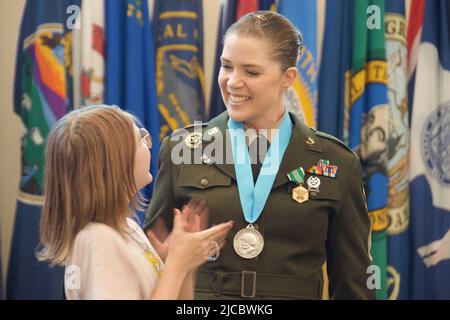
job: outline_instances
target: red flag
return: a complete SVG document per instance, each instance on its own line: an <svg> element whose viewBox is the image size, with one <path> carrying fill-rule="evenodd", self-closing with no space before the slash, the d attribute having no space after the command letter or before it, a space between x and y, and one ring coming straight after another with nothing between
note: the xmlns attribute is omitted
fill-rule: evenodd
<svg viewBox="0 0 450 320"><path fill-rule="evenodd" d="M423 21L425 2L424 0L414 0L411 4L409 19L408 23L407 38L408 65L408 74L410 78L413 73L417 63L417 53L421 38Z"/></svg>
<svg viewBox="0 0 450 320"><path fill-rule="evenodd" d="M254 11L258 11L259 7L259 1L257 0L239 0L237 4L236 13L236 20L237 20L241 17L246 14Z"/></svg>

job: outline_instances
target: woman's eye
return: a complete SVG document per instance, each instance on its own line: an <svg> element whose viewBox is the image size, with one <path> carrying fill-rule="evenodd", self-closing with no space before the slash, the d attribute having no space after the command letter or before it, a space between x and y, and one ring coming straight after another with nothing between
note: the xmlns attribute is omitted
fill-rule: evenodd
<svg viewBox="0 0 450 320"><path fill-rule="evenodd" d="M252 76L258 76L259 74L259 72L250 70L248 70L247 73Z"/></svg>
<svg viewBox="0 0 450 320"><path fill-rule="evenodd" d="M223 64L222 63L221 67L227 70L230 70L231 68L231 66Z"/></svg>

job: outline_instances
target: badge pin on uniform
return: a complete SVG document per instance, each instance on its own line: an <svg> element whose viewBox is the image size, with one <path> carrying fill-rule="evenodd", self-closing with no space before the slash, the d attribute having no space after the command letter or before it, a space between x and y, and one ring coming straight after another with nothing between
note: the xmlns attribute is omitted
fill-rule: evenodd
<svg viewBox="0 0 450 320"><path fill-rule="evenodd" d="M209 129L207 132L209 136L213 136L217 134L219 131L220 130L216 127L212 127L214 128Z"/></svg>
<svg viewBox="0 0 450 320"><path fill-rule="evenodd" d="M211 141L211 139L217 135L220 131L217 127L213 127L205 131L205 132L202 138L203 139L206 141Z"/></svg>
<svg viewBox="0 0 450 320"><path fill-rule="evenodd" d="M186 136L186 137L184 140L185 143L189 148L194 149L200 146L200 145L202 141L202 134L198 132L193 132Z"/></svg>
<svg viewBox="0 0 450 320"><path fill-rule="evenodd" d="M308 190L309 194L313 197L316 197L319 192L319 187L321 183L320 179L316 176L310 176L307 181Z"/></svg>
<svg viewBox="0 0 450 320"><path fill-rule="evenodd" d="M307 142L305 143L311 146L315 145L315 142L313 138L309 137L308 136L305 142Z"/></svg>
<svg viewBox="0 0 450 320"><path fill-rule="evenodd" d="M214 164L214 160L213 160L206 155L204 153L201 158L202 162L205 164L210 165Z"/></svg>
<svg viewBox="0 0 450 320"><path fill-rule="evenodd" d="M309 193L308 191L303 185L305 173L302 167L298 167L300 168L294 170L287 174L289 180L294 182L298 184L298 186L292 190L292 199L297 202L299 203L303 203L309 200Z"/></svg>

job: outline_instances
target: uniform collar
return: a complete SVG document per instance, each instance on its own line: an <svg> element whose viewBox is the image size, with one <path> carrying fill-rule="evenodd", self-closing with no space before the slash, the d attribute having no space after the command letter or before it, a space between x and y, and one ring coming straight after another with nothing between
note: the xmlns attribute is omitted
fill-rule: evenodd
<svg viewBox="0 0 450 320"><path fill-rule="evenodd" d="M286 174L302 166L305 171L315 165L322 157L322 149L318 139L313 130L308 127L292 113L288 112L293 124L291 139L281 162L279 170L276 177L272 188L276 188L285 183L290 182ZM227 130L227 124L229 117L226 111L211 120L205 129L205 132L216 127L221 133L228 145L224 145L224 155L227 150L231 150L230 139ZM216 163L215 166L220 170L235 180L236 176L233 164L225 164Z"/></svg>
<svg viewBox="0 0 450 320"><path fill-rule="evenodd" d="M263 130L261 130L258 132L253 128L248 125L244 122L244 127L246 131L247 143L249 146L258 136L258 134L264 136L265 139L270 143L272 142L272 138L274 134L276 129L278 129L282 122L284 118L284 112L283 115L277 121L273 126L271 129Z"/></svg>

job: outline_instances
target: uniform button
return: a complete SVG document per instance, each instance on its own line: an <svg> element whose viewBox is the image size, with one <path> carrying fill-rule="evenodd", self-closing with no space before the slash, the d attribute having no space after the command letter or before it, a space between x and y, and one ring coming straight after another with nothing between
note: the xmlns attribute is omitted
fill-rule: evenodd
<svg viewBox="0 0 450 320"><path fill-rule="evenodd" d="M200 182L202 186L207 186L209 183L208 179L204 178L200 180Z"/></svg>

